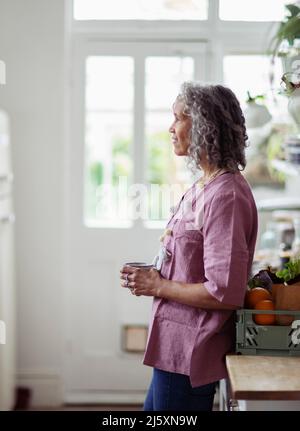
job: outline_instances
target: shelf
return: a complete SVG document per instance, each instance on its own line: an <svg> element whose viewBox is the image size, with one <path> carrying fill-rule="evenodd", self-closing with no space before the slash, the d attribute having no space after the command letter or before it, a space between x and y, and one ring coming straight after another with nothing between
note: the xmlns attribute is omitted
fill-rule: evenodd
<svg viewBox="0 0 300 431"><path fill-rule="evenodd" d="M294 176L300 176L300 165L293 164L283 160L281 160L275 159L271 161L271 164L273 168L287 175Z"/></svg>

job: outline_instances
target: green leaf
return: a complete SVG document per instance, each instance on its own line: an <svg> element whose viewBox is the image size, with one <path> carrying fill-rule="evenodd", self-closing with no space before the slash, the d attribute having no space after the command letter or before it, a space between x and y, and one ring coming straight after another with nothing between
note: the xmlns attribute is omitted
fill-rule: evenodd
<svg viewBox="0 0 300 431"><path fill-rule="evenodd" d="M296 38L300 38L300 7L293 4L285 5L288 15L286 15L285 20L280 23L277 30L275 36L271 39L270 43L269 48L274 58L278 54L279 48L283 40L287 40L290 45L292 46Z"/></svg>
<svg viewBox="0 0 300 431"><path fill-rule="evenodd" d="M294 4L289 4L285 5L286 9L290 12L290 17L296 16L299 12L300 14L300 8Z"/></svg>
<svg viewBox="0 0 300 431"><path fill-rule="evenodd" d="M276 36L282 40L286 38L294 36L292 37L297 38L300 33L300 16L295 16L291 18L287 21L287 22L280 26Z"/></svg>
<svg viewBox="0 0 300 431"><path fill-rule="evenodd" d="M276 272L276 276L280 278L283 278L285 282L288 282L294 279L298 276L300 275L300 259L295 259L297 260L292 260L285 264L285 268L281 270Z"/></svg>

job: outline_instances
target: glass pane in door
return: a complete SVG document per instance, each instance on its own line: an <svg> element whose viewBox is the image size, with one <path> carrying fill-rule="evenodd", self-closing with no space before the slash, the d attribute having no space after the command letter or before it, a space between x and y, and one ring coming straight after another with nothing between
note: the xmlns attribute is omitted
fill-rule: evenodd
<svg viewBox="0 0 300 431"><path fill-rule="evenodd" d="M169 215L170 206L175 204L184 188L188 186L191 181L191 177L186 167L186 158L175 156L172 146L168 129L173 121L173 115L172 106L183 82L187 80L192 80L194 76L194 60L190 57L147 57L146 63L145 126L146 145L147 157L147 181L151 188L150 192L151 197L149 219L153 221L158 220L165 220ZM165 194L158 199L151 192L159 186L161 191L165 188ZM171 196L166 192L169 185L173 187L173 192Z"/></svg>
<svg viewBox="0 0 300 431"><path fill-rule="evenodd" d="M132 166L130 154L133 137L133 104L134 92L133 85L134 63L132 57L90 56L86 60L85 143L85 190L84 213L85 224L90 226L97 225L127 226L129 222L126 213L120 215L120 208L126 208L126 203L119 200L126 199L126 195L118 194L119 178L123 177L130 182L132 171Z"/></svg>

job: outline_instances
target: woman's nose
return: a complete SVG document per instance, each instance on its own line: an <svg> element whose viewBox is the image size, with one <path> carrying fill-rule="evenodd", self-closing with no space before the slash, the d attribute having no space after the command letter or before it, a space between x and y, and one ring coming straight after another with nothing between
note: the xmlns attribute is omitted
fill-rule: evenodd
<svg viewBox="0 0 300 431"><path fill-rule="evenodd" d="M174 131L174 122L170 125L169 130L169 132L172 133L174 133L175 129Z"/></svg>

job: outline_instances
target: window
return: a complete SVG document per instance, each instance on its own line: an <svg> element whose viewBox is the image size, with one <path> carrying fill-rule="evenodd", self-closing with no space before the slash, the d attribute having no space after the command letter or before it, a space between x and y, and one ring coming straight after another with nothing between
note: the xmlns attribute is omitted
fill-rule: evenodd
<svg viewBox="0 0 300 431"><path fill-rule="evenodd" d="M169 215L170 207L176 203L184 189L191 183L191 176L185 167L185 158L178 158L173 154L168 128L173 121L172 106L183 81L194 79L196 56L149 55L155 46L145 44L136 49L127 45L127 51L133 55L124 56L88 55L85 60L85 195L84 215L85 224L89 226L128 226L142 212L144 221L166 219ZM128 195L136 195L135 184L148 189L149 193L143 196L143 208L138 212ZM178 184L171 196L162 196L166 191L163 185ZM153 184L163 187L158 191L158 201L153 201L151 197ZM145 159L145 170L141 169L141 159ZM135 121L136 114L139 118Z"/></svg>
<svg viewBox="0 0 300 431"><path fill-rule="evenodd" d="M207 20L208 0L108 0L74 0L74 8L73 12L75 20Z"/></svg>
<svg viewBox="0 0 300 431"><path fill-rule="evenodd" d="M244 108L247 97L248 90L251 96L264 95L269 98L269 103L272 103L272 89L277 92L283 74L281 61L277 57L274 68L271 65L270 57L263 55L228 55L224 57L223 65L224 75L224 83L232 89L239 99Z"/></svg>
<svg viewBox="0 0 300 431"><path fill-rule="evenodd" d="M250 146L246 149L247 163L245 174L248 180L253 187L267 186L278 187L283 187L283 179L274 172L270 172L268 160L273 153L280 152L280 145L283 139L290 121L287 108L287 98L279 93L281 77L283 73L281 60L277 58L274 67L271 67L270 58L264 55L232 55L224 57L223 69L224 69L224 83L233 90L240 101L242 108L246 110L247 91L252 98L263 95L263 99L257 99L257 103L262 103L267 107L272 117L272 121L264 126L257 129L247 129ZM272 84L269 78L273 77Z"/></svg>
<svg viewBox="0 0 300 431"><path fill-rule="evenodd" d="M253 0L249 1L227 0L220 0L219 5L219 13L220 19L224 20L241 21L279 21L283 18L284 14L284 5L294 2L291 0Z"/></svg>
<svg viewBox="0 0 300 431"><path fill-rule="evenodd" d="M133 59L129 57L91 56L86 59L86 92L85 137L85 218L87 222L98 219L113 221L117 216L118 197L115 192L117 188L120 177L125 177L130 180L132 176L132 165L130 153L132 149L133 131ZM121 195L121 199L126 197Z"/></svg>
<svg viewBox="0 0 300 431"><path fill-rule="evenodd" d="M224 57L223 65L224 75L224 83L234 91L240 102L243 109L245 109L248 96L247 91L252 98L260 95L264 98L259 102L265 104L268 108L272 116L273 123L287 123L290 121L287 107L288 98L280 93L280 84L283 73L282 61L277 57L274 66L271 66L270 58L265 55L229 55Z"/></svg>

